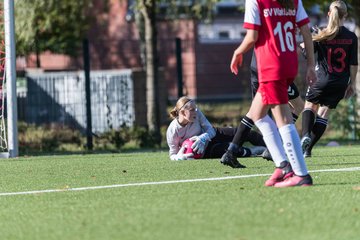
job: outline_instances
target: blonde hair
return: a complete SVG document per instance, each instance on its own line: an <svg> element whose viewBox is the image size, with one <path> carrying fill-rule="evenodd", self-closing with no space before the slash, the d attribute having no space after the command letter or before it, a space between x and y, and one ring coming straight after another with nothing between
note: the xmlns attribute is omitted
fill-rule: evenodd
<svg viewBox="0 0 360 240"><path fill-rule="evenodd" d="M293 9L295 8L294 4L294 0L277 0L280 5L287 9Z"/></svg>
<svg viewBox="0 0 360 240"><path fill-rule="evenodd" d="M340 22L343 18L347 16L347 8L346 3L340 0L337 0L332 2L329 8L329 13L330 11L329 17L328 24L326 28L322 30L319 31L319 33L313 36L313 40L316 41L322 41L331 40L336 37L339 31L340 27Z"/></svg>
<svg viewBox="0 0 360 240"><path fill-rule="evenodd" d="M179 113L179 111L183 109L187 103L191 102L192 100L189 98L185 96L184 96L180 98L179 98L175 106L170 112L170 114L169 112L171 118L175 118L178 117Z"/></svg>

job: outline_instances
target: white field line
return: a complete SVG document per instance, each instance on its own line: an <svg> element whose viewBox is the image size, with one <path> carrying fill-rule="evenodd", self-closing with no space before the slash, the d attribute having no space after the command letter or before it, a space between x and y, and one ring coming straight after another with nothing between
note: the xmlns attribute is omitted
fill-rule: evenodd
<svg viewBox="0 0 360 240"><path fill-rule="evenodd" d="M166 181L154 182L130 183L126 184L119 184L100 186L81 187L77 188L52 189L44 190L25 191L21 192L8 192L0 193L0 197L2 196L25 195L36 194L49 193L58 192L77 191L81 191L101 189L119 188L126 187L152 185L174 184L179 183L199 182L210 181L217 181L234 179L249 178L269 176L272 174L253 174L251 175L229 176L228 177L206 178L195 179L177 180ZM329 169L316 170L308 171L313 173L326 172L341 172L360 171L360 167L353 167L351 168Z"/></svg>

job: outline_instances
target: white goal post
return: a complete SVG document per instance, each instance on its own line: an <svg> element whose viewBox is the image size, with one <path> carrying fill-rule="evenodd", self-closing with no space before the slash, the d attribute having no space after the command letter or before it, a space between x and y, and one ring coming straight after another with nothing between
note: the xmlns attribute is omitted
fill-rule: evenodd
<svg viewBox="0 0 360 240"><path fill-rule="evenodd" d="M13 158L18 156L18 139L17 116L17 106L16 83L16 65L15 42L15 35L14 12L14 0L4 0L4 6L3 10L4 16L4 25L5 47L5 76L6 86L4 86L6 89L7 117L7 125L5 129L7 129L7 148L2 150L3 151L0 155L0 157L8 157Z"/></svg>

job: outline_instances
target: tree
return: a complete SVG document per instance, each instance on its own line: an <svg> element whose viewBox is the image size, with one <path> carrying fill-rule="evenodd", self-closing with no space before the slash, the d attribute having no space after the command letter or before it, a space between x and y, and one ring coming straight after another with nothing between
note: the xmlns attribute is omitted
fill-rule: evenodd
<svg viewBox="0 0 360 240"><path fill-rule="evenodd" d="M160 144L161 141L160 124L159 97L158 70L157 38L156 21L156 0L140 0L139 5L139 9L144 20L145 51L146 77L147 101L147 121L150 132L153 133L156 143Z"/></svg>
<svg viewBox="0 0 360 240"><path fill-rule="evenodd" d="M180 1L172 0L168 1L154 0L136 0L134 6L136 14L140 13L144 23L144 27L137 25L140 32L140 36L144 36L145 54L146 85L147 91L147 120L149 131L152 133L157 144L161 144L160 121L159 98L158 58L157 43L157 31L156 26L158 16L159 18L157 4L159 3L168 4L167 12L165 18L173 19L177 17L179 13L186 14L190 17L203 18L211 16L211 11L215 3L219 2L221 0L188 0ZM141 20L136 23L142 24L141 18L136 18Z"/></svg>
<svg viewBox="0 0 360 240"><path fill-rule="evenodd" d="M360 10L360 1L356 0L343 0L349 5L349 9L350 17L352 17L355 21L357 26L359 26L360 24L360 17L358 14ZM319 4L323 9L326 14L327 11L329 6L332 1L314 0L310 0L306 1L303 1L304 4L307 9L311 7L311 6L315 4Z"/></svg>
<svg viewBox="0 0 360 240"><path fill-rule="evenodd" d="M92 0L86 0L79 1L69 0L64 0L60 1L56 0L15 0L16 35L17 45L17 55L26 55L35 52L37 56L37 67L40 67L39 53L49 50L54 53L66 54L72 56L76 56L79 49L81 49L82 40L85 35L89 25L89 16L88 12L92 6Z"/></svg>
<svg viewBox="0 0 360 240"><path fill-rule="evenodd" d="M166 19L174 19L181 13L187 13L189 17L202 18L211 18L213 6L221 0L187 0L182 1L170 0L166 1L158 0L136 0L135 9L135 13L140 13L144 20L144 28L140 27L139 30L144 30L145 42L145 64L147 83L147 119L149 130L153 132L157 138L158 143L160 143L160 126L158 96L158 70L157 49L157 42L156 21L158 16L156 7L158 3L168 4ZM356 0L348 0L347 2L351 4L350 12L356 23L357 35L360 36L360 16L355 14L360 12L360 1ZM314 0L310 1L305 1L305 6L308 7L316 3L317 3L326 8L331 1ZM360 74L357 75L357 86L360 87ZM180 8L182 12L178 12Z"/></svg>

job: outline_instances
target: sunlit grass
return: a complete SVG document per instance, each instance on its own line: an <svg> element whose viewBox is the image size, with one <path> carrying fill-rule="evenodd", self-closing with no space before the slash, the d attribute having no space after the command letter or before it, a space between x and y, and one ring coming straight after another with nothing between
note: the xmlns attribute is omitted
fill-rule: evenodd
<svg viewBox="0 0 360 240"><path fill-rule="evenodd" d="M98 154L28 157L0 161L2 171L0 193L53 189L61 189L63 192L8 196L0 196L1 209L0 232L1 239L154 239L275 239L285 236L291 236L296 239L358 239L360 223L360 171L336 172L312 172L315 186L306 188L276 189L262 186L268 176L263 176L223 180L122 187L107 189L72 191L66 190L71 188L103 186L118 184L171 181L190 179L200 179L261 174L270 174L273 170L273 164L260 158L245 158L239 160L248 167L244 169L233 169L219 164L218 159L173 162L168 159L167 151L119 154ZM313 150L313 157L306 160L310 171L360 167L360 146L356 146L318 147Z"/></svg>

